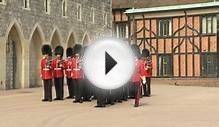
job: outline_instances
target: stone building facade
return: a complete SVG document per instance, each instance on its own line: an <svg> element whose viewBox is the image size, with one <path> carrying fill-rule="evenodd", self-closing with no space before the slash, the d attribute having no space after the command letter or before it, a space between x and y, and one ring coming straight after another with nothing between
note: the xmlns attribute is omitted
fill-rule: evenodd
<svg viewBox="0 0 219 127"><path fill-rule="evenodd" d="M52 48L58 45L62 45L65 48L72 46L77 43L87 45L97 38L104 36L111 36L111 29L112 25L111 20L111 15L112 5L111 0L9 0L0 0L0 59L0 89L6 89L25 88L41 86L41 83L39 67L39 62L41 58L41 46L44 44L51 44Z"/></svg>

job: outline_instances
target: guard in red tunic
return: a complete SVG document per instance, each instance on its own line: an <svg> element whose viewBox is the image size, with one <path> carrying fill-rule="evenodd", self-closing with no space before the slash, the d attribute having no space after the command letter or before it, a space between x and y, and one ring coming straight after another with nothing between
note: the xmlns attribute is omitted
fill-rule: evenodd
<svg viewBox="0 0 219 127"><path fill-rule="evenodd" d="M152 62L149 50L145 49L143 49L142 52L142 59L144 62L144 69L143 74L144 76L142 77L142 81L144 93L144 96L150 97L151 93L151 84L152 70L153 66L152 68Z"/></svg>
<svg viewBox="0 0 219 127"><path fill-rule="evenodd" d="M53 73L54 79L55 88L56 94L56 98L53 100L63 100L64 94L64 88L63 84L64 76L64 68L63 66L64 60L62 59L63 55L63 50L64 50L62 46L57 46L55 49L55 56L56 56L54 60L52 62Z"/></svg>
<svg viewBox="0 0 219 127"><path fill-rule="evenodd" d="M71 99L74 98L74 89L72 81L71 73L72 69L72 62L73 52L73 48L69 48L71 47L67 48L66 53L67 58L64 62L65 75L66 77L68 87L69 97L68 95L67 99Z"/></svg>
<svg viewBox="0 0 219 127"><path fill-rule="evenodd" d="M84 91L83 84L84 86L83 81L83 79L84 75L83 77L82 66L82 58L80 56L81 51L82 47L81 45L77 44L75 45L73 51L74 49L75 56L72 60L72 79L74 86L75 84L76 97L74 101L72 102L77 103L79 103L77 102L83 103L83 89Z"/></svg>
<svg viewBox="0 0 219 127"><path fill-rule="evenodd" d="M135 44L134 43L131 47L135 55L136 59L136 64L134 73L131 79L132 87L134 94L135 102L134 107L138 107L139 105L140 96L141 86L141 78L143 75L142 73L144 68L143 67L143 62L140 58L140 51L139 47Z"/></svg>
<svg viewBox="0 0 219 127"><path fill-rule="evenodd" d="M41 60L41 77L43 81L44 89L44 99L41 101L47 101L52 102L52 77L53 79L52 73L52 69L51 64L52 60L51 59L52 55L52 51L50 46L48 45L43 45L41 51L42 51L42 55L44 55L44 56Z"/></svg>

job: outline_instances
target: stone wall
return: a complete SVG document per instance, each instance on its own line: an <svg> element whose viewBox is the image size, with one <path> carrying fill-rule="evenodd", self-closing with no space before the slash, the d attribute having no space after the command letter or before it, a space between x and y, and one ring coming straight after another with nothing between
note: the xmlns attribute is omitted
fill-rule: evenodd
<svg viewBox="0 0 219 127"><path fill-rule="evenodd" d="M17 65L18 70L21 70L20 75L15 77L21 81L21 88L25 88L30 86L30 72L33 73L33 70L30 71L31 65L38 66L40 65L34 65L35 62L39 60L40 56L31 56L34 48L38 47L39 49L39 44L30 45L33 43L40 43L40 45L47 43L51 45L51 41L54 38L58 39L59 43L65 48L67 47L68 38L72 35L74 35L74 42L70 43L81 43L86 36L91 41L102 36L111 36L111 29L112 25L111 20L111 8L112 10L111 0L67 0L67 16L65 17L62 16L62 0L51 0L50 10L50 14L45 14L44 0L30 0L30 9L24 9L23 4L23 0L13 0L7 1L4 4L0 3L0 55L1 60L0 65L0 89L6 89L6 74L10 72L6 72L6 66L10 64L6 62L6 57L8 46L9 39L9 34L12 28L15 29L18 34L19 42L15 44L21 46L21 51L20 55L18 54L21 64ZM82 19L80 22L77 18L77 5L81 3L82 11ZM90 22L91 8L94 8L95 12L95 22ZM104 13L107 13L107 20L108 24L104 26L104 21L103 17ZM36 57L39 59L29 61L31 57ZM33 42L34 36L39 37ZM35 73L38 73L39 70L35 69ZM35 41L40 39L40 42ZM56 34L56 37L52 36Z"/></svg>

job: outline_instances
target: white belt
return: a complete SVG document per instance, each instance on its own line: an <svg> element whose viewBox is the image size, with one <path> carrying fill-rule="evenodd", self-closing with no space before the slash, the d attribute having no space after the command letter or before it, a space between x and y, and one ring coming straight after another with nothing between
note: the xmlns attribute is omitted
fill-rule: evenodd
<svg viewBox="0 0 219 127"><path fill-rule="evenodd" d="M47 71L51 69L45 68L42 70Z"/></svg>
<svg viewBox="0 0 219 127"><path fill-rule="evenodd" d="M78 71L82 69L72 69Z"/></svg>
<svg viewBox="0 0 219 127"><path fill-rule="evenodd" d="M67 71L71 71L73 69L66 69Z"/></svg>
<svg viewBox="0 0 219 127"><path fill-rule="evenodd" d="M61 68L56 68L53 70L61 70Z"/></svg>

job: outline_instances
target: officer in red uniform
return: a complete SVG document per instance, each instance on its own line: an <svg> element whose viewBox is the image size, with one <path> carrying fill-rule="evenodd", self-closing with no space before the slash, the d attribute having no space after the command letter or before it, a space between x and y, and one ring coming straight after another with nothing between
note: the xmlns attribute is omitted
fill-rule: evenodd
<svg viewBox="0 0 219 127"><path fill-rule="evenodd" d="M55 49L55 56L56 56L54 60L52 62L53 73L54 79L55 88L56 94L56 98L53 100L63 100L64 94L63 82L64 78L64 71L63 73L64 68L63 66L64 60L62 59L63 55L63 50L64 50L62 46L57 46Z"/></svg>
<svg viewBox="0 0 219 127"><path fill-rule="evenodd" d="M132 87L134 94L135 102L134 107L138 107L139 105L140 94L141 88L141 78L143 75L143 61L139 58L141 57L140 55L140 51L139 47L135 44L134 43L131 47L135 55L136 59L136 64L134 73L131 79Z"/></svg>
<svg viewBox="0 0 219 127"><path fill-rule="evenodd" d="M52 77L53 79L52 73L52 69L51 64L52 60L51 59L52 55L52 51L50 46L48 45L43 45L41 49L42 53L43 56L44 54L44 56L41 60L41 77L43 81L44 89L44 99L41 101L47 101L52 102Z"/></svg>
<svg viewBox="0 0 219 127"><path fill-rule="evenodd" d="M72 81L71 73L72 69L72 62L73 52L73 48L69 48L71 47L67 48L66 53L67 58L64 63L65 74L67 82L69 95L67 98L67 99L71 99L74 98L74 89Z"/></svg>
<svg viewBox="0 0 219 127"><path fill-rule="evenodd" d="M142 81L144 93L144 96L150 97L151 93L151 84L152 70L153 66L152 68L152 62L149 50L145 49L143 49L142 52L142 59L144 62L144 69L143 74L144 76L142 77Z"/></svg>
<svg viewBox="0 0 219 127"><path fill-rule="evenodd" d="M72 60L72 79L74 86L75 84L76 97L74 101L72 102L77 103L79 103L77 102L83 103L83 89L84 91L83 84L83 78L84 76L82 70L82 60L80 56L80 51L81 53L82 46L78 44L75 45L73 51L74 49L75 56Z"/></svg>

